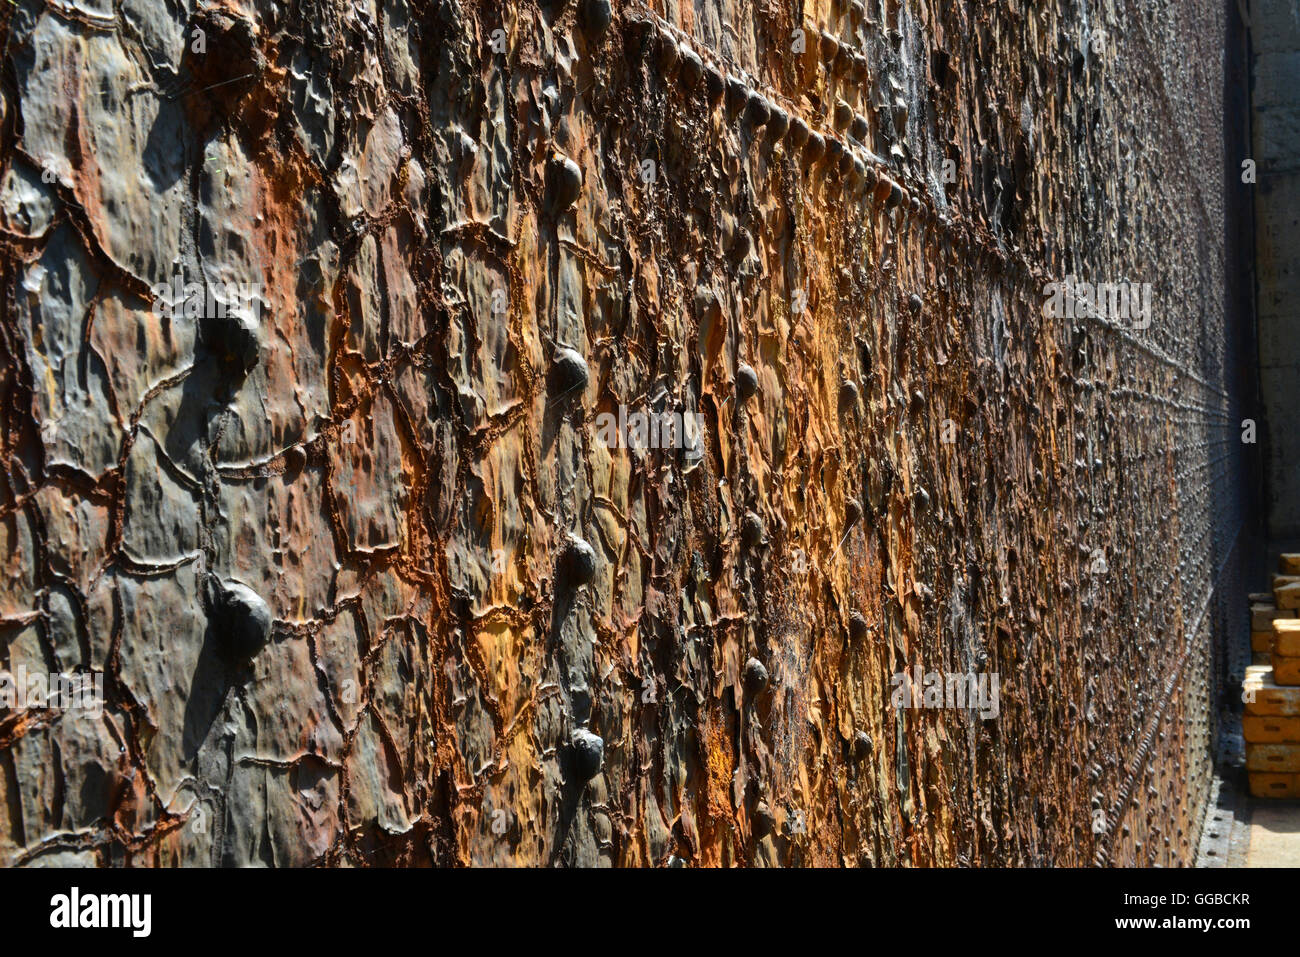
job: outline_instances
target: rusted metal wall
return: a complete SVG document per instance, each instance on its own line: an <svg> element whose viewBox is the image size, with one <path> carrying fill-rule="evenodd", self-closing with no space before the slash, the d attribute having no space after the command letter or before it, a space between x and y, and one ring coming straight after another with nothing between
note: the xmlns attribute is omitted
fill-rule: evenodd
<svg viewBox="0 0 1300 957"><path fill-rule="evenodd" d="M3 553L0 664L103 674L104 713L35 708L0 713L0 858L9 863L215 864L952 865L1189 862L1209 770L1219 646L1243 505L1232 490L1242 463L1231 309L1225 306L1222 3L1077 2L564 3L379 0L236 4L16 0L3 17ZM1150 324L1045 316L1046 285L1066 279L1151 284ZM998 715L892 705L893 675L916 670L999 676ZM155 285L249 282L264 292L251 321L159 317ZM684 449L610 448L600 414L698 413L704 428Z"/></svg>

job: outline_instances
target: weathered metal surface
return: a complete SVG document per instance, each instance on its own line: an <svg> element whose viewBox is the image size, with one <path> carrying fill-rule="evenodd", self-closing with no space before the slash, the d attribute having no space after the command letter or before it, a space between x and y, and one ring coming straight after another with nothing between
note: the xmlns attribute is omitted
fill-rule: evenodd
<svg viewBox="0 0 1300 957"><path fill-rule="evenodd" d="M3 665L103 674L103 716L20 708L0 717L0 860L20 863L785 865L1191 863L1211 768L1217 649L1246 589L1222 585L1245 513L1234 492L1243 454L1225 283L1221 4L844 2L482 3L452 0L181 5L17 2L6 10L3 188ZM1152 284L1150 325L1045 316L1045 285L1066 279ZM153 285L182 281L255 283L262 295L255 323L221 325L155 315ZM998 714L891 706L891 676L914 669L999 676ZM639 450L601 439L600 413L696 413L699 445Z"/></svg>

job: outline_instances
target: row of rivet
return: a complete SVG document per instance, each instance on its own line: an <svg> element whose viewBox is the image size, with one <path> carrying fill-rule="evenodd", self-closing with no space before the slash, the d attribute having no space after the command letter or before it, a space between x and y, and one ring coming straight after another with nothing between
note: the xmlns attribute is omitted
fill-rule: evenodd
<svg viewBox="0 0 1300 957"><path fill-rule="evenodd" d="M726 115L733 120L739 117L756 133L761 129L764 142L772 146L783 140L791 156L800 156L803 169L809 169L820 160L825 160L824 169L838 171L846 188L857 190L892 210L899 207L914 214L920 212L921 202L886 172L873 169L853 145L847 145L837 137L813 130L805 120L771 101L736 76L727 76L717 67L704 61L685 40L679 40L668 27L646 18L632 21L629 26L636 52L653 56L658 73L666 83L680 78L683 89L690 94L703 79L707 101L712 108L724 103ZM841 101L836 117L858 140L866 135L867 119L855 114Z"/></svg>
<svg viewBox="0 0 1300 957"><path fill-rule="evenodd" d="M726 116L734 121L738 116L756 132L763 128L763 141L771 147L783 139L788 153L798 157L805 171L824 160L822 169L839 172L844 188L891 211L897 209L932 232L952 232L952 242L963 251L980 255L984 266L997 273L1005 270L1020 276L1035 276L1046 282L1046 274L1021 253L1009 253L990 238L970 236L962 227L962 220L941 215L934 207L920 199L921 190L910 191L894 173L870 166L857 149L836 137L813 130L804 119L768 99L737 76L724 74L720 68L704 61L685 38L678 39L672 26L649 15L629 22L634 54L652 55L659 74L666 83L678 78L688 95L704 80L706 98L712 109L725 101ZM867 120L841 101L836 108L836 125L865 135Z"/></svg>

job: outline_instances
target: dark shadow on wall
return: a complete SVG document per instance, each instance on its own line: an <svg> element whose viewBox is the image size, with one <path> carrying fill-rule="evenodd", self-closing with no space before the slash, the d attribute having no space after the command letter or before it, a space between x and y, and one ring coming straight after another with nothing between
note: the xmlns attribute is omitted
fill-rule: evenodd
<svg viewBox="0 0 1300 957"><path fill-rule="evenodd" d="M1237 90L1250 92L1242 120L1246 126L1250 150L1243 155L1253 160L1256 183L1243 187L1252 193L1253 208L1240 237L1241 245L1254 253L1248 265L1229 281L1248 276L1252 282L1254 314L1256 319L1260 437L1259 452L1265 533L1275 543L1300 543L1300 431L1293 427L1296 406L1300 401L1300 321L1293 306L1300 293L1300 133L1295 119L1300 115L1300 90L1294 82L1294 60L1300 53L1300 4L1293 0L1242 0L1250 20L1246 73ZM1242 23L1237 3L1229 3L1234 26ZM1240 177L1242 156L1238 156L1233 171Z"/></svg>
<svg viewBox="0 0 1300 957"><path fill-rule="evenodd" d="M1248 593L1258 588L1264 575L1262 489L1263 407L1260 394L1259 354L1255 318L1255 187L1246 173L1252 154L1251 92L1250 87L1251 36L1243 2L1224 0L1225 50L1222 98L1223 103L1224 269L1223 304L1225 337L1222 374L1227 396L1227 415L1219 433L1227 480L1216 487L1214 543L1215 587L1211 608L1224 641L1214 649L1210 712L1216 718L1226 711L1239 711L1241 673L1249 660Z"/></svg>

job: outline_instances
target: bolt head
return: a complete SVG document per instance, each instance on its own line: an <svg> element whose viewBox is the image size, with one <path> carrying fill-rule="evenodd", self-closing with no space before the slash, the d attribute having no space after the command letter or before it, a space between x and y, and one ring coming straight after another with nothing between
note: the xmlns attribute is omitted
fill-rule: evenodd
<svg viewBox="0 0 1300 957"><path fill-rule="evenodd" d="M603 765L604 743L601 737L584 728L578 728L573 731L570 738L570 752L572 768L579 784L585 784L599 773Z"/></svg>
<svg viewBox="0 0 1300 957"><path fill-rule="evenodd" d="M738 402L742 404L758 392L758 379L756 371L746 363L741 363L738 367L735 379L736 394Z"/></svg>
<svg viewBox="0 0 1300 957"><path fill-rule="evenodd" d="M248 586L233 580L221 581L216 586L210 620L210 625L236 659L243 661L254 657L267 641L271 631L272 615L266 602Z"/></svg>
<svg viewBox="0 0 1300 957"><path fill-rule="evenodd" d="M561 552L558 568L562 584L574 588L589 584L594 579L597 569L597 561L595 551L590 544L575 535L569 535Z"/></svg>
<svg viewBox="0 0 1300 957"><path fill-rule="evenodd" d="M854 758L859 762L864 761L871 756L874 749L874 744L871 736L864 731L859 730L854 734L853 752Z"/></svg>
<svg viewBox="0 0 1300 957"><path fill-rule="evenodd" d="M691 91L697 86L704 75L704 63L700 56L690 46L683 44L680 49L681 62L680 67L680 77L684 89Z"/></svg>
<svg viewBox="0 0 1300 957"><path fill-rule="evenodd" d="M612 7L611 0L586 0L583 10L584 14L584 25L587 31L594 39L603 35L612 21Z"/></svg>

